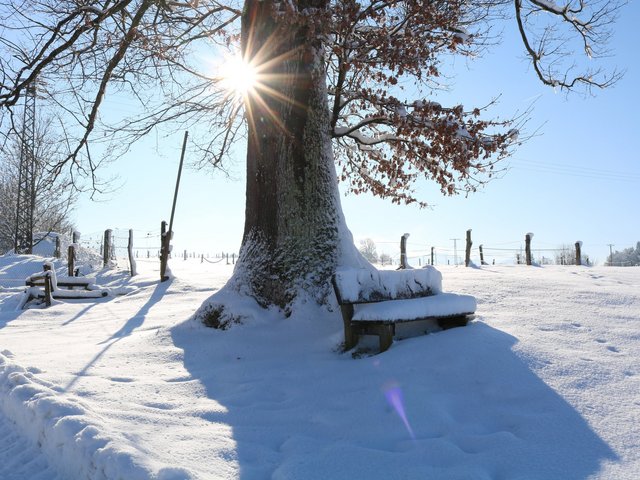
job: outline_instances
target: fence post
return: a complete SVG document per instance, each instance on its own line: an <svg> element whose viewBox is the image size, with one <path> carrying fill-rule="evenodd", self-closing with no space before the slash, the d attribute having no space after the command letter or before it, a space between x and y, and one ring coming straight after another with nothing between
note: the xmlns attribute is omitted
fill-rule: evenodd
<svg viewBox="0 0 640 480"><path fill-rule="evenodd" d="M578 266L582 265L581 256L581 252L582 242L578 240L575 244L575 253L576 251L575 264Z"/></svg>
<svg viewBox="0 0 640 480"><path fill-rule="evenodd" d="M401 238L400 248L401 252L400 257L400 265L399 269L407 269L408 267L406 248L407 237L408 238L410 234L409 233L405 233Z"/></svg>
<svg viewBox="0 0 640 480"><path fill-rule="evenodd" d="M75 270L75 248L74 244L70 244L68 248L68 276L70 277L74 276Z"/></svg>
<svg viewBox="0 0 640 480"><path fill-rule="evenodd" d="M531 245L531 240L533 236L533 233L527 233L525 236L525 246L526 264L530 266L531 264L532 266Z"/></svg>
<svg viewBox="0 0 640 480"><path fill-rule="evenodd" d="M108 266L111 255L112 229L108 229L104 231L103 252L103 266L106 267Z"/></svg>
<svg viewBox="0 0 640 480"><path fill-rule="evenodd" d="M170 240L170 233L167 233L167 222L163 220L161 223L161 236L160 259L160 277L161 283L169 279L169 278L166 274L168 259Z"/></svg>
<svg viewBox="0 0 640 480"><path fill-rule="evenodd" d="M58 236L56 236L56 241L54 255L55 258L60 259L61 255L61 244L60 237Z"/></svg>
<svg viewBox="0 0 640 480"><path fill-rule="evenodd" d="M487 264L484 259L483 249L483 245L481 245L479 246L479 250L481 265L487 265Z"/></svg>
<svg viewBox="0 0 640 480"><path fill-rule="evenodd" d="M183 253L183 260L185 260L186 262L187 258L187 250L185 249Z"/></svg>
<svg viewBox="0 0 640 480"><path fill-rule="evenodd" d="M432 246L431 249L431 253L430 258L432 267L434 264L434 253L435 247Z"/></svg>
<svg viewBox="0 0 640 480"><path fill-rule="evenodd" d="M133 253L133 229L129 229L128 246L128 252L130 267L130 274L132 277L136 275L137 274L136 269L136 264Z"/></svg>
<svg viewBox="0 0 640 480"><path fill-rule="evenodd" d="M465 267L469 267L469 266L471 262L470 258L472 242L471 237L471 229L466 230L466 240L465 261Z"/></svg>
<svg viewBox="0 0 640 480"><path fill-rule="evenodd" d="M73 231L72 236L72 243L76 244L77 243L79 242L80 237L80 233L76 231Z"/></svg>

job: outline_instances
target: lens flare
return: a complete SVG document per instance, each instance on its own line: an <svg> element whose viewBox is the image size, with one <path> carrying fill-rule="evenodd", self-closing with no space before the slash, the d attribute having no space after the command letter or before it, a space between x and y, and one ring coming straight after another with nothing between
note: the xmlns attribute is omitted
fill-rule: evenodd
<svg viewBox="0 0 640 480"><path fill-rule="evenodd" d="M404 424L411 438L415 440L415 435L409 423L406 413L404 403L402 390L396 382L390 382L383 387L384 394L389 404L396 412Z"/></svg>

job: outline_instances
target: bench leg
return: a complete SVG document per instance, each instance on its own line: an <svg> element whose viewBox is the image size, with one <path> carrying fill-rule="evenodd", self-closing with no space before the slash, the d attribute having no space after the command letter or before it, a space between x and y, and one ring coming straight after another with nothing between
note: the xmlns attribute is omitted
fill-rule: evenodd
<svg viewBox="0 0 640 480"><path fill-rule="evenodd" d="M351 321L354 311L353 305L349 304L341 305L341 312L343 320L344 326L344 335L345 341L344 350L346 351L350 350L356 346L358 342L359 337L358 332L354 326Z"/></svg>
<svg viewBox="0 0 640 480"><path fill-rule="evenodd" d="M44 300L47 307L51 306L52 302L52 290L53 292L52 281L50 275L46 275L44 279L44 293L45 291Z"/></svg>
<svg viewBox="0 0 640 480"><path fill-rule="evenodd" d="M384 351L388 350L393 342L394 326L392 323L387 325L380 325L378 328L379 343L380 347L380 352L384 352Z"/></svg>
<svg viewBox="0 0 640 480"><path fill-rule="evenodd" d="M465 315L459 315L461 316L447 317L438 319L438 326L444 330L453 328L458 327L466 326L469 320L469 317Z"/></svg>
<svg viewBox="0 0 640 480"><path fill-rule="evenodd" d="M344 331L345 345L344 347L345 351L351 350L353 348L357 345L359 336L353 327L350 321L344 321Z"/></svg>

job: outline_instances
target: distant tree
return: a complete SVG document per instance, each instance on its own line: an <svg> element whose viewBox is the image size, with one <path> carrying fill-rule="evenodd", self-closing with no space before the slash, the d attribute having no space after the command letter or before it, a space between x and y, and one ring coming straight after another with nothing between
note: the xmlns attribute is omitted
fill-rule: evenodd
<svg viewBox="0 0 640 480"><path fill-rule="evenodd" d="M381 253L379 259L381 264L384 265L388 265L392 264L392 258L389 254L385 253Z"/></svg>
<svg viewBox="0 0 640 480"><path fill-rule="evenodd" d="M555 257L555 265L575 265L576 255L576 250L574 245L564 244L556 250ZM581 253L581 265L590 265L589 256L583 250Z"/></svg>
<svg viewBox="0 0 640 480"><path fill-rule="evenodd" d="M640 266L640 242L637 242L636 247L630 247L621 251L614 251L612 256L609 258L607 264L615 266Z"/></svg>
<svg viewBox="0 0 640 480"><path fill-rule="evenodd" d="M353 193L368 192L396 203L425 202L415 196L414 187L422 178L434 182L445 195L473 191L492 177L494 166L518 141L518 119L491 118L484 105L467 107L434 101L435 93L450 75L441 66L453 57L473 58L487 50L506 17L516 22L532 70L542 83L561 90L610 86L620 75L599 70L596 59L606 51L609 29L619 6L618 0L430 0L213 0L209 1L131 0L0 0L0 126L5 133L13 127L13 111L25 89L40 81L39 92L68 116L69 124L69 152L58 165L57 172L68 165L93 177L97 163L91 149L110 139L124 147L163 123L174 129L196 124L202 135L196 145L203 160L219 166L235 139L247 138L246 216L240 256L228 288L256 299L261 306L278 305L288 312L299 295L322 303L331 293L329 279L338 265L361 265L362 260L351 238L341 210L336 177L342 179ZM121 121L100 111L121 92L142 108L141 115ZM219 325L234 319L220 295L197 314L209 324ZM219 55L240 43L243 68L228 63L213 72L205 57Z"/></svg>
<svg viewBox="0 0 640 480"><path fill-rule="evenodd" d="M52 173L51 168L60 157L61 140L52 133L50 118L37 122L35 134L34 156L36 160L35 169L35 197L34 232L47 233L51 232L66 233L74 228L70 217L78 195L71 186L72 180L68 175ZM21 148L20 139L14 136L0 148L0 254L14 248L16 225L17 194ZM43 237L34 238L35 243Z"/></svg>
<svg viewBox="0 0 640 480"><path fill-rule="evenodd" d="M368 238L360 241L360 246L359 251L369 262L373 264L378 262L378 256L375 242L372 239Z"/></svg>

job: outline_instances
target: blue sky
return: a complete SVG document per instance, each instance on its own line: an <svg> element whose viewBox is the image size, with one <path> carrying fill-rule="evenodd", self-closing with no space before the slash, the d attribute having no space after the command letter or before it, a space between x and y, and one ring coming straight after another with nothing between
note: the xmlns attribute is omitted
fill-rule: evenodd
<svg viewBox="0 0 640 480"><path fill-rule="evenodd" d="M627 71L624 78L611 89L597 93L596 97L566 96L540 84L522 55L522 48L509 28L505 28L504 43L470 65L463 60L456 63L450 98L469 106L483 105L499 94L501 103L491 111L505 117L526 109L535 99L534 108L527 128L531 131L539 129L539 134L521 146L505 164L509 169L502 178L492 181L478 192L467 197L443 197L433 185L420 185L419 195L433 205L430 209L396 205L366 195L342 197L343 207L348 224L356 240L372 238L380 250L396 256L400 237L405 231L411 234L408 244L410 257L425 254L435 245L439 263L453 259L453 238L464 239L466 230L472 228L475 257L479 243L484 245L487 259L500 261L512 258L515 252L488 249L520 249L527 232L534 232L533 249L552 249L582 240L584 253L601 263L605 262L611 243L618 250L634 245L640 238L640 231L635 214L639 199L640 167L638 161L635 111L640 105L640 54L637 49L637 25L640 18L640 5L633 1L624 8L615 28L611 45L614 55L606 62ZM102 175L119 175L120 188L97 203L83 198L75 211L75 221L85 238L92 238L106 228L135 229L136 236L158 232L160 220L169 220L183 131L167 137L151 137L135 146L130 153L104 170ZM244 220L244 151L240 146L229 178L222 174L186 169L183 173L174 226L174 249L208 253L239 250ZM463 251L463 239L458 242L458 255ZM539 255L553 255L540 250Z"/></svg>

